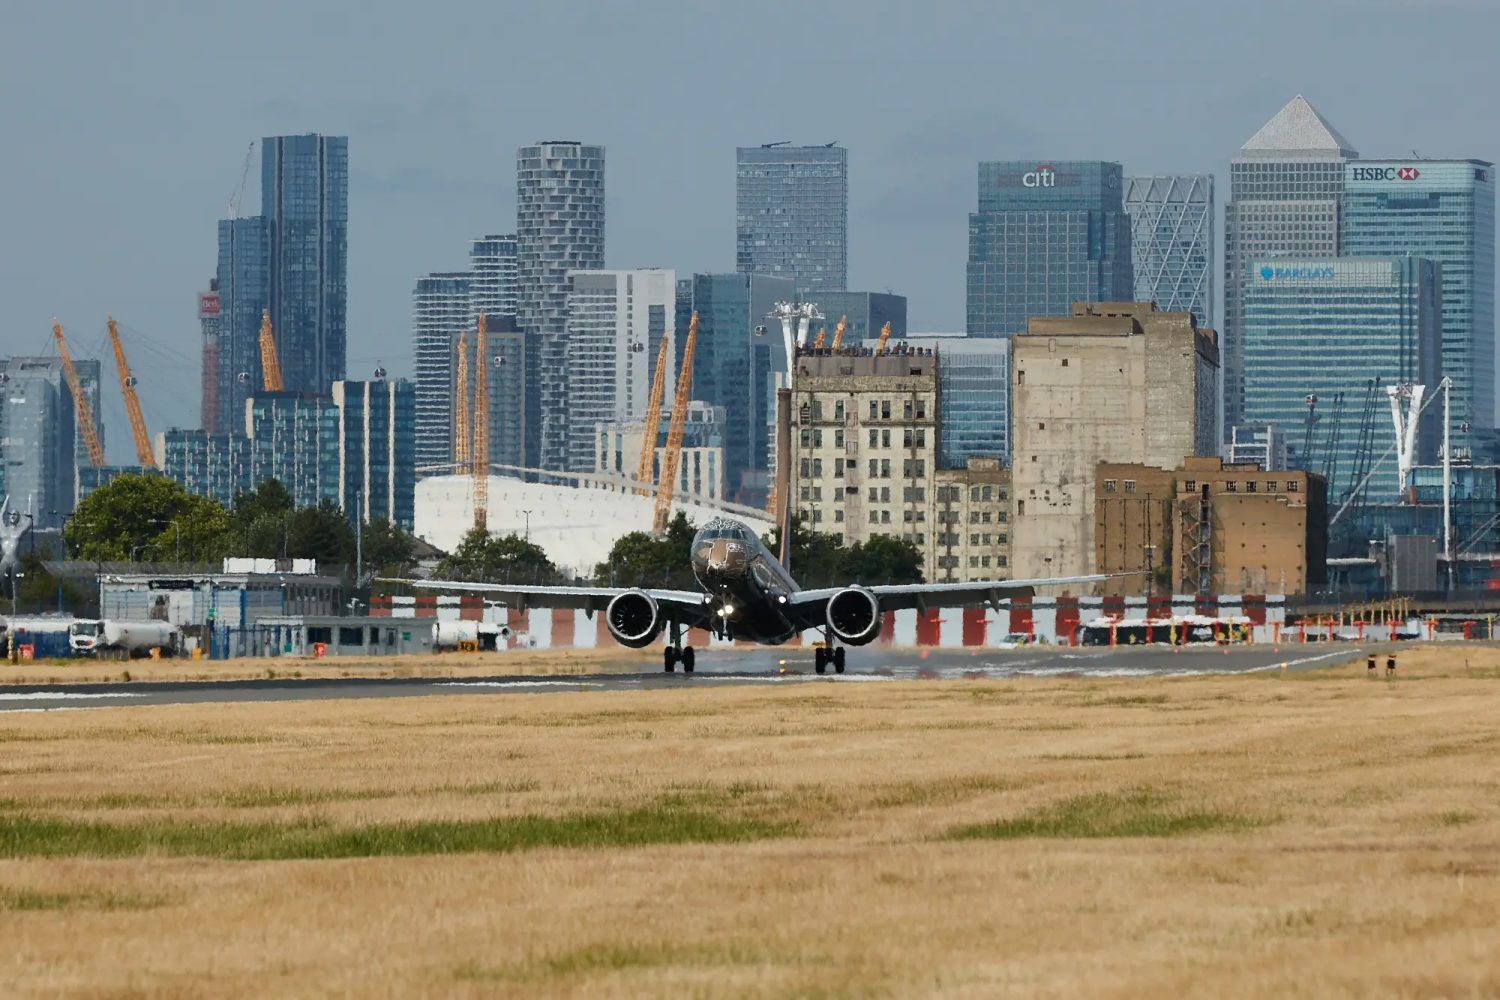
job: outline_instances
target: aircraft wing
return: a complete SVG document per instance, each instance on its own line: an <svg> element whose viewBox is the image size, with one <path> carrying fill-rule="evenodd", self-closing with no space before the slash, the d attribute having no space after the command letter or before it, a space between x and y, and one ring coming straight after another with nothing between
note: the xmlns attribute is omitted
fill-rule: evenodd
<svg viewBox="0 0 1500 1000"><path fill-rule="evenodd" d="M1110 579L1110 573L1067 577L967 582L961 583L925 583L870 586L866 588L878 597L882 611L914 608L922 611L938 608L997 605L999 601L1026 594L1033 588L1048 586L1064 586L1093 583ZM794 608L824 603L843 588L823 588L816 590L799 591L791 596L790 601Z"/></svg>
<svg viewBox="0 0 1500 1000"><path fill-rule="evenodd" d="M708 616L708 607L701 592L645 588L578 587L570 586L540 586L412 579L380 579L375 582L404 585L415 588L461 593L485 594L508 607L524 610L532 608L556 608L581 609L591 613L604 610L612 599L621 594L637 590L647 593L665 609L671 609L682 624L691 625Z"/></svg>

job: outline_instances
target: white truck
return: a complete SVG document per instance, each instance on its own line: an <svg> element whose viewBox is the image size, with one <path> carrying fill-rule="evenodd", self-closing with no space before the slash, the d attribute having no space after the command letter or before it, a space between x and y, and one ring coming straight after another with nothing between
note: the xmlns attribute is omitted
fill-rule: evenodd
<svg viewBox="0 0 1500 1000"><path fill-rule="evenodd" d="M440 620L436 622L434 637L434 651L458 649L461 642L472 642L479 651L505 649L504 639L510 635L510 628L495 623L466 620Z"/></svg>
<svg viewBox="0 0 1500 1000"><path fill-rule="evenodd" d="M146 656L152 648L161 648L163 656L175 654L180 644L180 632L174 625L160 621L78 620L69 628L69 642L73 652L86 655L99 652L122 653L131 657Z"/></svg>

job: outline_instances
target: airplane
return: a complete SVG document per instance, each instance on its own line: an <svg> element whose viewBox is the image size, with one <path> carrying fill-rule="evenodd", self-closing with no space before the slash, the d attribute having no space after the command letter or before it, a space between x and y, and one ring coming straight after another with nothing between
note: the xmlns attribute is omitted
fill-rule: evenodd
<svg viewBox="0 0 1500 1000"><path fill-rule="evenodd" d="M1108 579L1108 575L955 583L860 585L804 590L748 525L730 517L715 517L697 532L690 546L692 570L700 590L521 585L403 579L381 580L422 589L489 593L512 608L570 608L604 612L607 628L618 644L639 649L654 643L665 629L669 638L663 653L663 669L670 674L679 663L686 674L695 671L694 647L681 644L685 629L700 627L719 637L777 646L808 630L822 631L826 642L814 650L815 671L822 675L830 664L836 673L845 672L845 647L866 645L880 636L884 611L910 608L923 609L994 605L1007 596L1021 596L1034 587L1082 584Z"/></svg>

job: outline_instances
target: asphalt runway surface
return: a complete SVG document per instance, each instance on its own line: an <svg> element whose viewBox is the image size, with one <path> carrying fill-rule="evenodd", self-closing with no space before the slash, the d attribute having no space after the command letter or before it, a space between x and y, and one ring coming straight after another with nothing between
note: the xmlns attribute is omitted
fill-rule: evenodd
<svg viewBox="0 0 1500 1000"><path fill-rule="evenodd" d="M624 691L762 684L829 684L874 683L915 679L943 681L983 678L1050 677L1140 677L1239 673L1282 669L1301 670L1334 665L1364 655L1363 646L1341 645L1337 649L1315 646L1208 648L1066 648L1044 647L1014 650L941 650L849 649L847 673L818 675L813 670L811 648L774 648L699 651L696 673L605 673L559 676L500 675L477 678L397 678L277 679L210 682L146 682L0 686L0 712L208 703L467 694L510 695L591 690Z"/></svg>

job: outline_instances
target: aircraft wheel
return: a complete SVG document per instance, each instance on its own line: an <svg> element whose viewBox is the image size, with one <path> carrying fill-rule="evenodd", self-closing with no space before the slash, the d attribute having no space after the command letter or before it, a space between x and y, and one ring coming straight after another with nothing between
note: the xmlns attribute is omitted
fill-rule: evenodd
<svg viewBox="0 0 1500 1000"><path fill-rule="evenodd" d="M836 673L841 674L845 672L845 647L836 647L832 653L833 664Z"/></svg>
<svg viewBox="0 0 1500 1000"><path fill-rule="evenodd" d="M674 672L678 656L676 648L671 646L666 646L663 652L664 671L669 673Z"/></svg>
<svg viewBox="0 0 1500 1000"><path fill-rule="evenodd" d="M695 664L695 653L693 648L689 646L682 649L680 655L680 659L685 673L690 673L694 672Z"/></svg>
<svg viewBox="0 0 1500 1000"><path fill-rule="evenodd" d="M815 672L820 675L824 674L826 670L827 660L827 649L818 646L815 650L815 659L814 657Z"/></svg>

